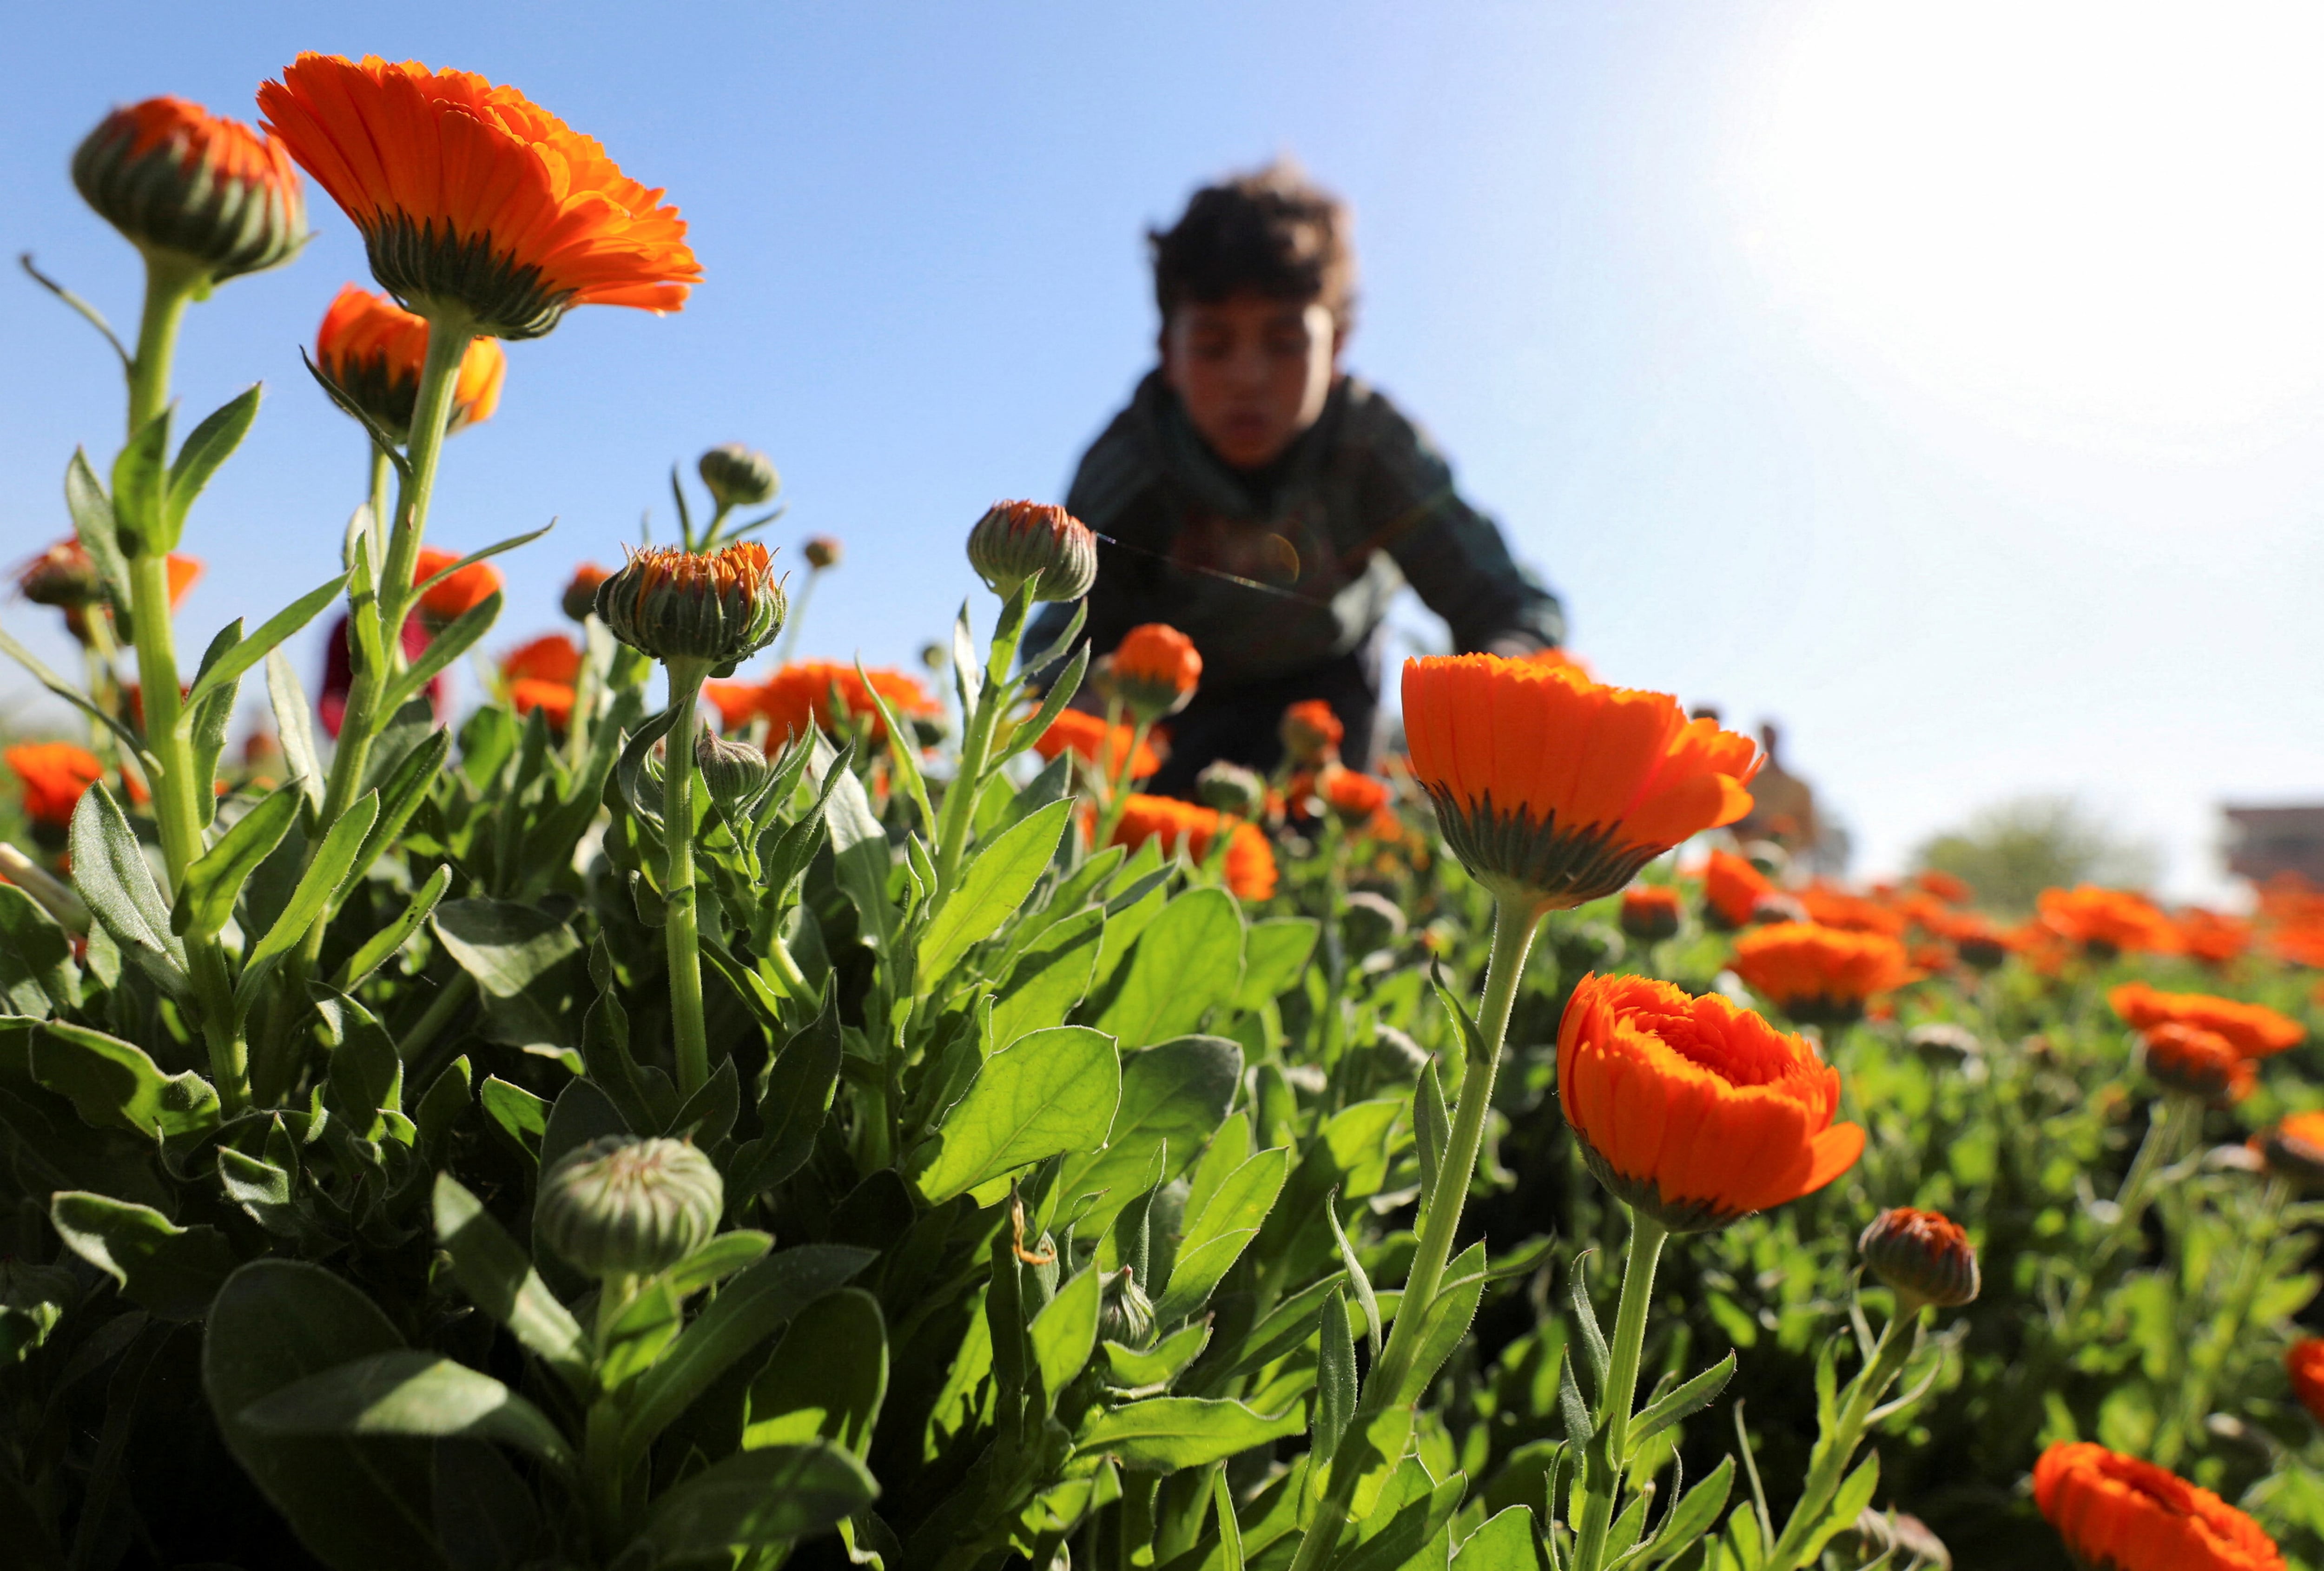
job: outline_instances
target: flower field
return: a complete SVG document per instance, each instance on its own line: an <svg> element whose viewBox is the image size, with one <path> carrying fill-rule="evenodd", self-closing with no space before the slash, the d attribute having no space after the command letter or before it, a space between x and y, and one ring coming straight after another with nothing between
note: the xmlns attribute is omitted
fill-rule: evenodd
<svg viewBox="0 0 2324 1571"><path fill-rule="evenodd" d="M831 540L770 551L774 467L745 446L713 448L676 494L684 538L576 570L559 606L508 608L493 559L535 535L459 557L426 540L442 441L488 440L509 339L542 337L586 304L679 311L698 273L677 209L520 92L460 73L305 55L259 90L262 131L166 98L115 112L75 158L76 182L147 262L122 443L96 432L65 471L72 531L19 570L23 597L64 617L86 659L69 677L0 642L84 731L9 747L0 880L0 1517L15 1566L435 1571L809 1566L1512 1571L2324 1567L2324 1341L2308 1339L2324 1170L2324 893L2271 887L2249 920L2080 886L2006 916L1939 873L1867 890L1800 882L1735 835L1760 762L1751 743L1563 658L1428 657L1402 670L1404 747L1375 774L1347 765L1327 707L1292 706L1275 776L1213 765L1193 802L1141 792L1203 669L1191 641L1156 624L1106 652L1025 645L1036 606L1080 601L1098 570L1090 531L1052 505L964 509L965 604L940 679L792 656ZM201 548L200 490L259 415L255 389L178 435L168 392L179 321L216 287L294 258L307 223L301 168L361 231L384 294L318 299L316 382L374 444L337 575L254 627L176 624ZM451 715L443 678L466 656L487 677L484 702ZM311 693L282 646L311 624L329 652ZM245 698L270 742L227 745Z"/></svg>

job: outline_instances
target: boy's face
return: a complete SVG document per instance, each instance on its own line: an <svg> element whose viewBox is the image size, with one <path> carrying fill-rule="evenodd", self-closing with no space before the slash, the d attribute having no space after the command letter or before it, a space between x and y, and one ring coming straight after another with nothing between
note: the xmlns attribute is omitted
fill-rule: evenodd
<svg viewBox="0 0 2324 1571"><path fill-rule="evenodd" d="M1319 418L1337 375L1338 337L1331 311L1320 302L1291 300L1240 292L1217 303L1187 302L1174 310L1162 334L1162 366L1166 383L1179 395L1196 430L1222 458L1236 467L1255 468L1272 461Z"/></svg>

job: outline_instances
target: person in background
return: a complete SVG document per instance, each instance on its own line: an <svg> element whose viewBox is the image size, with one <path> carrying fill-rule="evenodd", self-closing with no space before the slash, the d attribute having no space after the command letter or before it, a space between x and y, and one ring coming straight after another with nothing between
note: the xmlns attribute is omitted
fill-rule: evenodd
<svg viewBox="0 0 2324 1571"><path fill-rule="evenodd" d="M1779 753L1780 731L1774 722L1761 722L1760 735L1764 760L1750 786L1754 804L1749 813L1732 827L1739 842L1768 841L1795 856L1819 849L1825 836L1811 785L1785 767Z"/></svg>
<svg viewBox="0 0 2324 1571"><path fill-rule="evenodd" d="M1447 626L1456 651L1519 656L1557 646L1564 633L1559 601L1514 560L1499 527L1459 495L1444 457L1386 396L1342 369L1353 319L1355 266L1346 206L1283 162L1197 191L1175 226L1148 236L1160 318L1160 362L1083 457L1065 505L1102 537L1085 636L1102 656L1138 624L1163 622L1191 636L1203 659L1203 683L1189 707L1167 722L1169 757L1148 790L1186 796L1204 766L1221 759L1268 772L1280 762L1279 720L1291 703L1322 699L1345 726L1342 754L1358 769L1370 764L1381 679L1382 622L1398 588L1408 582ZM1024 642L1037 651L1062 633L1072 607L1048 605Z"/></svg>

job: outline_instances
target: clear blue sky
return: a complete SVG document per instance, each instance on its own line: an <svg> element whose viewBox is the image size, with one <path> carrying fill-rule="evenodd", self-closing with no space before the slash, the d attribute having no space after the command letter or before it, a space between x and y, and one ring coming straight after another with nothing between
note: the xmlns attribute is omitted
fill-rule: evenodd
<svg viewBox="0 0 2324 1571"><path fill-rule="evenodd" d="M464 549L558 518L558 532L513 559L501 648L555 624L555 590L578 559L613 559L646 507L667 522L669 464L730 439L771 452L793 511L778 538L835 532L850 550L813 605L807 650L906 663L973 587L959 541L990 500L1060 494L1076 457L1149 362L1153 327L1139 236L1204 179L1289 150L1357 207L1364 314L1349 361L1416 413L1570 607L1575 645L1604 677L1785 721L1788 755L1856 828L1862 870L1895 867L1919 837L2013 792L2076 790L2169 851L2168 887L2212 890L2216 802L2324 797L2324 569L2319 118L2307 90L2324 52L2299 6L2137 14L2094 6L1967 5L1923 15L1809 3L1715 6L1318 5L621 6L579 4L28 7L11 20L12 90L0 103L0 235L127 323L135 316L134 258L73 196L68 154L110 104L170 91L249 117L254 88L302 48L417 57L517 84L683 207L708 279L678 317L585 309L544 341L517 345L499 418L451 443L431 539ZM352 226L314 191L315 244L291 268L232 283L190 318L178 386L192 413L260 379L270 394L254 435L196 511L185 546L210 565L184 612L191 642L325 578L362 476L360 439L307 382L296 355L341 282L367 279ZM76 443L107 459L119 440L120 385L94 335L27 283L0 282L0 539L13 560L63 530L60 476ZM11 602L0 618L61 658L47 612Z"/></svg>

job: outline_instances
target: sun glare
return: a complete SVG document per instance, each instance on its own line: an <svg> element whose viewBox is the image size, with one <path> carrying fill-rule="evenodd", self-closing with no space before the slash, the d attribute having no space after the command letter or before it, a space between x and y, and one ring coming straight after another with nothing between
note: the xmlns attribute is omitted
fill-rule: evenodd
<svg viewBox="0 0 2324 1571"><path fill-rule="evenodd" d="M1783 42L1738 171L1746 241L1788 295L1841 327L1908 378L2034 432L2200 438L2262 424L2324 384L2324 6L2279 3L2180 6L1972 0L1946 5L1828 4Z"/></svg>

